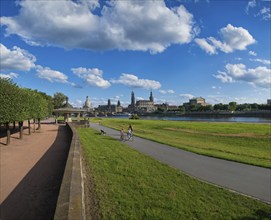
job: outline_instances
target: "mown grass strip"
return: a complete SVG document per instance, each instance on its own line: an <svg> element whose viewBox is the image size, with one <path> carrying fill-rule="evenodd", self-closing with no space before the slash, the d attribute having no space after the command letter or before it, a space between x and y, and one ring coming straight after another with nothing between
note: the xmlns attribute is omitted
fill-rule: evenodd
<svg viewBox="0 0 271 220"><path fill-rule="evenodd" d="M94 119L94 123L98 121L103 125L113 128L118 129L122 127L127 128L129 124L133 125L135 135L186 150L197 153L210 156L264 167L271 168L271 126L267 124L231 123L186 122L178 121L139 120L117 119Z"/></svg>
<svg viewBox="0 0 271 220"><path fill-rule="evenodd" d="M197 180L144 155L130 148L123 143L106 136L99 135L99 132L90 129L80 128L78 130L85 156L93 178L99 202L99 206L101 219L197 219L268 219L268 216L271 212L271 206L250 198L242 196Z"/></svg>

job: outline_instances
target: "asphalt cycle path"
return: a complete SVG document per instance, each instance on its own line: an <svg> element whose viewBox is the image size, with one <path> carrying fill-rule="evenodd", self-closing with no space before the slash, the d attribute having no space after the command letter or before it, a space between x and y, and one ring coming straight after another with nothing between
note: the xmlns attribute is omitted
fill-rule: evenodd
<svg viewBox="0 0 271 220"><path fill-rule="evenodd" d="M233 191L259 199L268 203L271 203L271 169L248 165L240 163L201 155L179 149L163 144L137 137L134 137L134 141L126 141L125 143L131 147L159 161L177 169L189 175L204 181L220 186L224 187ZM120 139L120 131L108 128L91 122L89 126L99 131L104 130L108 136L110 136L116 139Z"/></svg>

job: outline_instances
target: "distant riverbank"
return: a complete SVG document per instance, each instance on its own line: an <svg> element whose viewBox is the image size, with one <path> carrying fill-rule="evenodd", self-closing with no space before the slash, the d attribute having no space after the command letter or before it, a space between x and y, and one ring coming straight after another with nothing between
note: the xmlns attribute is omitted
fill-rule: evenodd
<svg viewBox="0 0 271 220"><path fill-rule="evenodd" d="M139 115L140 118L150 120L161 120L182 121L197 121L218 122L235 122L256 123L271 123L271 112L269 111L265 111L263 112L233 112L235 113L227 112L212 113L200 112L195 112L183 114L170 113L164 114L154 114L156 113L149 114ZM114 115L116 116L111 116L109 117L116 118L129 118L129 116L127 115Z"/></svg>
<svg viewBox="0 0 271 220"><path fill-rule="evenodd" d="M218 117L206 117L200 116L202 117L196 116L189 116L191 117L185 116L177 116L173 117L165 116L143 116L140 118L150 120L162 120L181 121L196 121L215 122L235 122L254 123L271 123L271 119L266 118L254 117L222 117L224 116Z"/></svg>
<svg viewBox="0 0 271 220"><path fill-rule="evenodd" d="M218 112L190 112L183 114L178 115L178 116L182 116L187 117L187 116L192 117L196 116L196 117L200 116L201 117L248 117L267 118L271 119L271 111L237 111L233 112L225 111L222 111Z"/></svg>

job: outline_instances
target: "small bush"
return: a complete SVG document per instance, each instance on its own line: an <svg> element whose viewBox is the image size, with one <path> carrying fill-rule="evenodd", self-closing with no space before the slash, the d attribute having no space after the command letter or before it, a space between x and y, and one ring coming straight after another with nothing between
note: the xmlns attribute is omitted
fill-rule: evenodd
<svg viewBox="0 0 271 220"><path fill-rule="evenodd" d="M140 117L136 114L132 114L129 119L140 119Z"/></svg>

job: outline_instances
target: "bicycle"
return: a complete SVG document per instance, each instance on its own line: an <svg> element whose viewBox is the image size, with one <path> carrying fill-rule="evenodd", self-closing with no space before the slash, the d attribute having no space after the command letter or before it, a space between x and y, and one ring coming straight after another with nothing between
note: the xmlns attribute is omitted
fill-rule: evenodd
<svg viewBox="0 0 271 220"><path fill-rule="evenodd" d="M127 133L126 137L126 141L133 141L134 140L134 136L132 132L131 133Z"/></svg>

